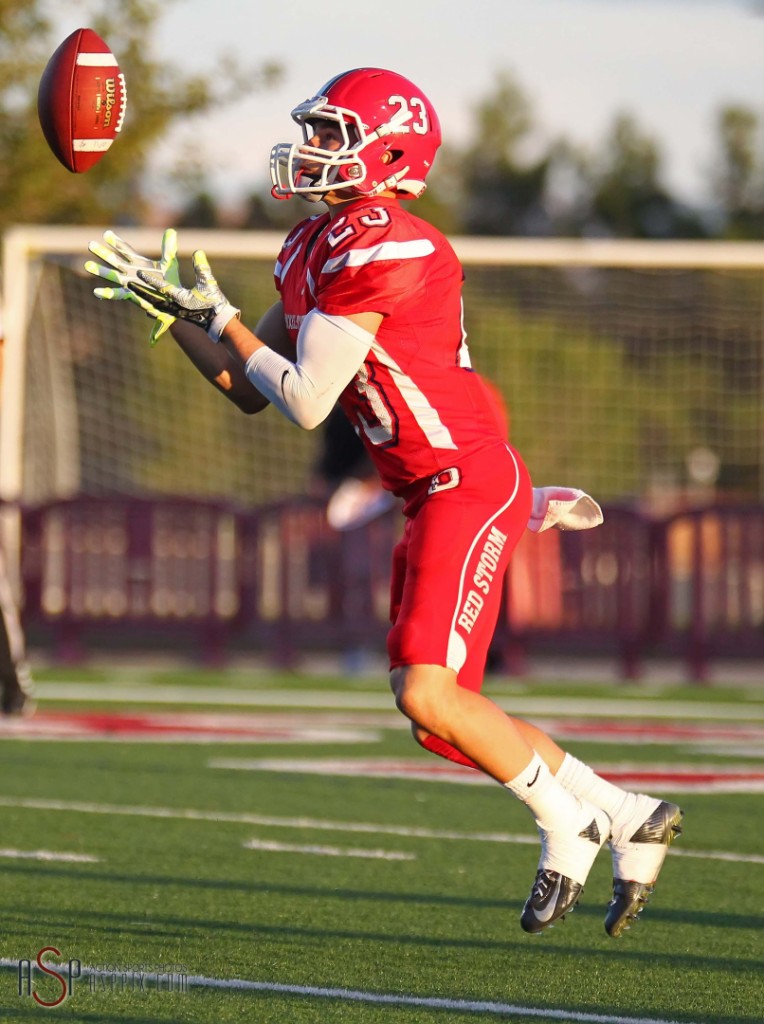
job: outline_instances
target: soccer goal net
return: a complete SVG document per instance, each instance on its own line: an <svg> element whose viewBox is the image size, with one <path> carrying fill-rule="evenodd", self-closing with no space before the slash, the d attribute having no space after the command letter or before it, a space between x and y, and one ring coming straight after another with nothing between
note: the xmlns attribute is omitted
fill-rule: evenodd
<svg viewBox="0 0 764 1024"><path fill-rule="evenodd" d="M538 483L582 486L607 503L696 486L713 487L743 499L764 498L764 244L637 242L454 238L454 245L465 266L465 317L473 365L495 382L507 403L512 437ZM76 494L126 494L224 498L251 506L304 491L319 439L294 427L272 409L254 418L243 415L201 379L167 335L154 349L148 347L149 321L134 307L93 298L94 280L82 270L89 240L101 237L101 228L17 227L4 237L5 363L0 425L0 497L34 503ZM275 298L271 274L281 235L187 230L180 234L182 264L189 273L191 248L205 248L224 290L241 308L250 325ZM122 233L138 250L151 254L158 250L159 232L125 228Z"/></svg>

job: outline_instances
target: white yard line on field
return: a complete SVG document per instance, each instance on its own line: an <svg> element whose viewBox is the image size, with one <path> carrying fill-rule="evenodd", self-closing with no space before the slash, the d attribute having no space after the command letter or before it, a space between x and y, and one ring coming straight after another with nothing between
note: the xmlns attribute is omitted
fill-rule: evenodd
<svg viewBox="0 0 764 1024"><path fill-rule="evenodd" d="M507 1016L532 1017L547 1021L577 1022L581 1024L679 1024L666 1019L627 1017L558 1009L529 1007L495 1001L473 1000L381 993L341 988L295 985L234 979L214 979L201 976L188 976L189 986L240 991L254 991L391 1006L414 1007Z"/></svg>
<svg viewBox="0 0 764 1024"><path fill-rule="evenodd" d="M672 846L671 857L678 855L691 858L724 861L739 863L756 864L764 865L764 855L750 854L745 855L731 852L719 851L701 851L689 850Z"/></svg>
<svg viewBox="0 0 764 1024"><path fill-rule="evenodd" d="M50 862L85 863L100 863L100 858L86 854L47 851L43 850L22 850L7 848L0 848L0 858L7 859L27 859Z"/></svg>
<svg viewBox="0 0 764 1024"><path fill-rule="evenodd" d="M199 988L240 992L256 992L316 999L327 999L375 1005L410 1007L512 1017L535 1018L544 1021L557 1021L572 1024L679 1024L675 1021L664 1018L649 1018L585 1012L562 1009L531 1007L489 1000L474 1000L386 993L353 989L238 979L223 979L204 976L188 975L185 979L189 988ZM80 976L85 978L94 975L101 977L108 976L113 972L99 971L83 965ZM18 969L19 961L8 958L0 958L0 967ZM145 973L145 982L149 984L160 976Z"/></svg>
<svg viewBox="0 0 764 1024"><path fill-rule="evenodd" d="M578 1022L578 1024L679 1024L666 1019L628 1017L559 1009L529 1007L495 1001L473 1000L382 993L339 988L283 984L270 982L258 982L235 979L231 980L189 976L188 980L189 986L193 986L242 991L263 991L279 994L328 999L342 1000L380 1005L437 1009L508 1016L531 1017L546 1021Z"/></svg>
<svg viewBox="0 0 764 1024"><path fill-rule="evenodd" d="M129 685L102 683L38 683L35 695L42 700L85 702L154 703L197 705L308 708L391 711L393 707L392 697L384 692L354 692L287 689L247 690L218 687L191 687L141 684ZM619 699L506 696L491 696L502 709L518 714L579 715L603 717L701 719L710 720L764 720L764 705L751 702L730 703L665 701L657 699Z"/></svg>
<svg viewBox="0 0 764 1024"><path fill-rule="evenodd" d="M379 849L352 848L320 845L305 845L284 843L275 841L256 839L251 839L242 844L244 848L257 851L295 853L321 856L387 860L392 861L411 861L416 859L416 855L412 853Z"/></svg>
<svg viewBox="0 0 764 1024"><path fill-rule="evenodd" d="M0 807L6 807L76 813L242 824L255 826L378 835L392 835L417 838L532 844L538 844L538 836L503 833L473 833L361 822L340 822L304 817L280 817L219 811L91 803L34 798L0 797Z"/></svg>
<svg viewBox="0 0 764 1024"><path fill-rule="evenodd" d="M189 809L87 803L30 798L0 797L0 807L79 813L241 824L267 827L378 835L393 835L423 839L489 842L509 844L538 845L537 835L501 833L473 833L358 822L342 822L302 817L293 818ZM745 863L764 864L764 856L736 854L725 851L686 851L672 847L672 857L676 854L711 860L738 860Z"/></svg>
<svg viewBox="0 0 764 1024"><path fill-rule="evenodd" d="M305 774L322 776L401 780L418 782L484 785L492 784L488 777L446 761L399 758L241 758L217 757L208 760L208 767L221 770ZM596 771L610 781L634 789L660 789L672 792L717 793L764 793L764 771L742 765L712 766L689 764L644 765L620 763L611 765L597 764Z"/></svg>

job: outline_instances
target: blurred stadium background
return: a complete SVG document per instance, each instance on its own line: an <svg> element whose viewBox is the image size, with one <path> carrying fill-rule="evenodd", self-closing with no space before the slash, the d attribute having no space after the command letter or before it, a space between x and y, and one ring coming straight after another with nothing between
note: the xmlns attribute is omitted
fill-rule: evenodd
<svg viewBox="0 0 764 1024"><path fill-rule="evenodd" d="M497 383L510 411L511 433L538 484L581 486L605 506L605 526L584 534L527 536L514 560L495 646L497 663L521 672L529 654L598 655L617 660L622 675L637 676L650 656L680 657L692 679L706 678L715 657L760 657L764 644L764 242L494 239L460 236L453 240L466 268L466 322L474 364ZM7 547L14 553L29 639L60 658L76 659L92 648L146 645L216 661L233 651L260 653L288 665L310 650L382 649L386 628L388 555L400 523L397 510L353 533L339 534L327 527L323 502L304 497L317 452L318 436L297 430L273 412L245 418L196 376L170 341L148 349L146 321L118 306L93 300L81 256L101 228L13 227L5 235L6 343L0 470ZM195 230L186 239L206 249L227 292L241 297L250 323L272 299L272 268L281 234ZM139 250L153 250L156 232L136 228L125 234Z"/></svg>
<svg viewBox="0 0 764 1024"><path fill-rule="evenodd" d="M764 652L764 127L754 72L759 6L746 3L604 5L581 0L528 15L516 2L487 5L471 45L430 0L413 10L396 0L387 14L441 24L438 49L425 55L416 29L401 40L394 16L369 41L363 10L349 10L337 21L333 61L357 65L359 31L369 46L363 59L384 65L395 51L404 73L432 88L449 130L418 212L449 234L465 264L467 328L475 365L496 382L508 406L512 435L537 483L584 487L606 507L605 526L582 535L527 536L514 560L496 643L496 661L519 672L533 654L600 654L634 677L648 658L671 656L694 678L706 678L718 657L759 658ZM254 33L241 6L221 7L203 41L196 28L196 0L183 0L177 18L153 0L126 0L118 23L91 0L63 7L46 0L9 0L0 24L0 140L4 361L0 426L2 537L32 649L58 659L78 659L100 647L190 652L211 662L239 650L290 664L315 649L384 648L389 550L400 524L395 511L355 533L332 533L320 502L305 497L319 438L293 428L274 413L245 418L198 378L169 341L149 350L144 319L94 300L81 268L88 241L112 225L145 251L156 251L160 232L144 225L177 225L182 245L206 247L226 288L253 321L272 300L271 266L281 240L301 210L271 201L263 181L274 109L287 131L290 97L301 98L313 48L314 23L298 2L288 37L278 11L259 13ZM54 47L78 24L88 24L108 40L129 83L129 110L117 151L84 176L67 174L46 149L35 110L40 74ZM587 97L560 132L543 105L559 113L574 96ZM226 169L247 179L235 203L219 189ZM213 70L192 55L215 46L224 37L226 58ZM657 95L662 138L642 119ZM697 164L692 189L676 173L678 150L682 165ZM704 114L707 149L686 128ZM611 105L610 120L594 137L592 123ZM247 146L226 127L247 124ZM278 18L278 30L261 32L264 16ZM460 104L454 107L452 67L457 67ZM294 52L305 52L304 67L288 67Z"/></svg>
<svg viewBox="0 0 764 1024"><path fill-rule="evenodd" d="M85 965L76 1004L58 1009L63 1020L349 1022L498 1020L760 1022L761 842L761 671L764 648L764 111L761 106L761 0L489 1L455 16L441 0L389 0L371 32L365 5L313 4L256 5L121 0L118 18L98 0L6 0L0 7L0 223L2 287L0 430L0 551L19 600L36 682L37 714L1 719L3 922L0 1017L27 1020L35 1011L20 970L43 944ZM251 323L273 300L272 261L302 206L271 202L263 178L272 141L290 137L289 107L326 76L322 31L331 32L331 69L391 62L427 90L446 127L446 141L416 211L450 236L466 268L466 324L474 364L498 385L535 484L581 486L604 505L605 524L586 533L527 533L513 559L491 659L490 695L504 710L532 718L616 783L682 800L687 832L669 858L646 922L615 948L600 926L612 872L601 857L577 917L540 944L513 931L538 847L531 820L517 801L494 801L495 786L470 785L411 743L407 721L392 708L384 667L390 552L402 523L396 508L354 531L332 531L323 499L308 495L321 435L299 431L272 411L246 418L206 385L168 338L149 348L149 321L118 303L97 303L83 268L88 242L112 226L141 252L156 253L164 226L177 226L185 267L192 248L206 248L220 281ZM117 147L86 175L69 175L48 152L36 119L39 76L55 46L80 24L106 38L128 80L129 112ZM195 995L92 990L94 966L186 964Z"/></svg>

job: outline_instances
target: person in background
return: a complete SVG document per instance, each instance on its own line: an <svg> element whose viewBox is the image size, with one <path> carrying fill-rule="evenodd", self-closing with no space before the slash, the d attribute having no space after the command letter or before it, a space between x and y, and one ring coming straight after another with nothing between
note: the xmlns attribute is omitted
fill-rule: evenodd
<svg viewBox="0 0 764 1024"><path fill-rule="evenodd" d="M3 716L28 715L34 711L34 702L32 698L32 679L26 656L25 639L9 579L2 550L0 548L0 712ZM2 363L4 332L0 320L0 382L2 379Z"/></svg>
<svg viewBox="0 0 764 1024"><path fill-rule="evenodd" d="M348 674L356 674L372 667L374 663L373 651L369 649L367 623L376 617L372 594L374 585L372 568L368 550L369 535L366 526L395 507L398 499L382 486L372 461L358 435L340 407L336 405L322 425L320 445L312 469L308 490L312 496L324 502L326 519L336 536L331 546L338 556L337 568L341 578L341 612L343 624L342 668Z"/></svg>
<svg viewBox="0 0 764 1024"><path fill-rule="evenodd" d="M4 716L30 715L34 710L34 702L32 698L32 678L25 651L25 640L18 613L6 571L4 559L0 551L0 713Z"/></svg>
<svg viewBox="0 0 764 1024"><path fill-rule="evenodd" d="M314 465L309 491L313 496L327 500L327 519L331 527L340 532L352 531L370 522L396 505L395 496L383 487L368 452L340 406L335 406L324 422L320 449Z"/></svg>

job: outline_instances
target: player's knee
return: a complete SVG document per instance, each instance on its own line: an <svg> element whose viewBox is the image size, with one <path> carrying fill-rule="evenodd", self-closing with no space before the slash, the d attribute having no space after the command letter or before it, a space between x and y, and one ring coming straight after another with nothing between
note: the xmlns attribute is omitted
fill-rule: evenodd
<svg viewBox="0 0 764 1024"><path fill-rule="evenodd" d="M407 666L392 671L391 683L397 706L402 713L419 726L424 737L429 732L437 732L438 724L445 713L449 694L452 684L450 671L439 666Z"/></svg>
<svg viewBox="0 0 764 1024"><path fill-rule="evenodd" d="M405 697L407 689L407 669L403 668L396 668L391 671L390 676L390 685L395 699L396 707L405 713L404 709Z"/></svg>

